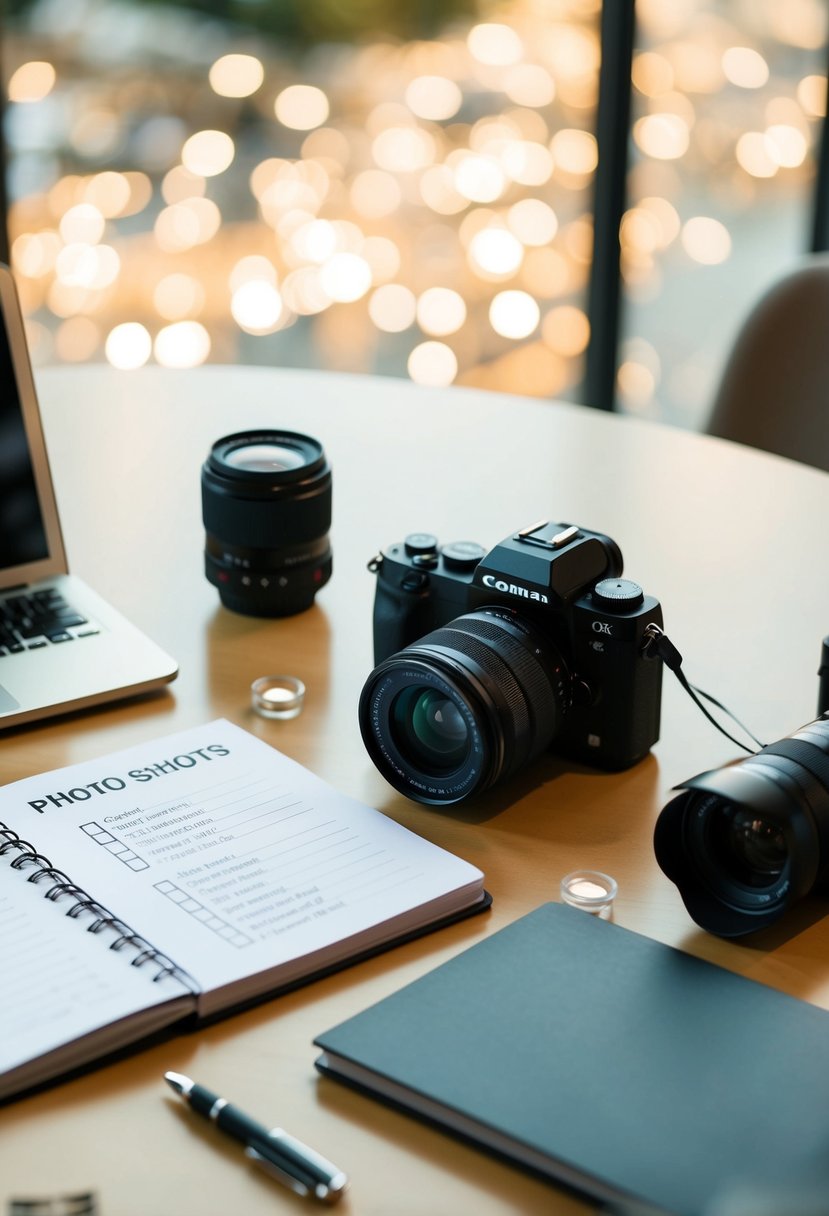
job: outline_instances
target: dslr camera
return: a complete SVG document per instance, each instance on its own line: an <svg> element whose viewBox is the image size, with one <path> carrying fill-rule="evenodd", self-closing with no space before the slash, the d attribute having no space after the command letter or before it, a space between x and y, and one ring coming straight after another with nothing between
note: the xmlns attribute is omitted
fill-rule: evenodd
<svg viewBox="0 0 829 1216"><path fill-rule="evenodd" d="M575 525L542 521L507 536L489 552L471 541L441 545L431 534L415 533L373 558L368 567L378 575L374 611L375 666L362 691L358 715L363 739L374 764L396 789L421 803L441 805L463 801L516 772L545 750L605 770L622 770L642 759L659 737L662 664L644 656L646 627L663 624L660 603L623 575L622 551L610 537Z"/></svg>

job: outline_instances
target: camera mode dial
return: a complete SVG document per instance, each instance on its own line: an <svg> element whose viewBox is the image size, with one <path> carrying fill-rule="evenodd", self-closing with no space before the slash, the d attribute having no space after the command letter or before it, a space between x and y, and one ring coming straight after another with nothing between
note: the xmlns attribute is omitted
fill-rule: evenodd
<svg viewBox="0 0 829 1216"><path fill-rule="evenodd" d="M450 570L463 571L473 571L486 554L486 550L476 542L468 541L456 541L443 546L441 552L445 566Z"/></svg>
<svg viewBox="0 0 829 1216"><path fill-rule="evenodd" d="M625 611L637 607L643 602L644 596L642 588L632 580L611 578L599 581L593 589L593 596L595 603L599 606L612 611Z"/></svg>

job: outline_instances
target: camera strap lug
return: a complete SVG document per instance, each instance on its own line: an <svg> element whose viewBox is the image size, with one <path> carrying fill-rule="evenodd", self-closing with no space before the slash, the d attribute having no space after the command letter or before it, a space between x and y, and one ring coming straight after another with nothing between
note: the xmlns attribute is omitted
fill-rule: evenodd
<svg viewBox="0 0 829 1216"><path fill-rule="evenodd" d="M690 684L681 669L682 655L658 625L649 622L644 631L644 640L641 652L646 659L660 659L676 676L681 685L711 724L737 746L751 755L756 751L741 742L728 732L709 711L699 698L704 699L724 713L744 731L761 750L764 746L742 722L724 705L710 694Z"/></svg>
<svg viewBox="0 0 829 1216"><path fill-rule="evenodd" d="M372 573L377 573L382 565L384 560L382 552L379 552L371 558L367 564L367 569Z"/></svg>

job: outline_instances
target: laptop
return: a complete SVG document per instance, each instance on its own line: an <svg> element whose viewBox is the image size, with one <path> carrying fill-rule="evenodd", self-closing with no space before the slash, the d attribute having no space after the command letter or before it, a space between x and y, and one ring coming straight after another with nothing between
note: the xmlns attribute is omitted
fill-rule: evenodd
<svg viewBox="0 0 829 1216"><path fill-rule="evenodd" d="M10 269L0 263L0 729L161 687L177 675L177 663L79 579L69 573L18 298Z"/></svg>

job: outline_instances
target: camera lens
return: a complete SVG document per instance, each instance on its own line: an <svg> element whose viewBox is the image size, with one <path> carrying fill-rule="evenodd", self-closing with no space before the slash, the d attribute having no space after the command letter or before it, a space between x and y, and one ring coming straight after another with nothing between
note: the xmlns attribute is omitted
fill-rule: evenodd
<svg viewBox="0 0 829 1216"><path fill-rule="evenodd" d="M740 936L773 923L797 900L825 884L829 868L829 720L822 718L736 764L698 776L679 788L684 791L665 806L656 823L654 845L658 864L677 886L690 915L701 927L724 937Z"/></svg>
<svg viewBox="0 0 829 1216"><path fill-rule="evenodd" d="M202 511L206 533L205 570L207 578L218 590L223 606L246 615L273 617L295 614L312 606L315 594L330 578L332 558L328 535L331 523L332 475L321 443L306 435L288 431L263 431L233 434L216 441L202 469Z"/></svg>
<svg viewBox="0 0 829 1216"><path fill-rule="evenodd" d="M505 778L546 749L556 734L569 705L570 679L561 655L549 639L509 609L483 608L454 620L381 663L369 676L360 699L359 720L364 742L375 765L394 787L419 802L439 805L459 802Z"/></svg>

